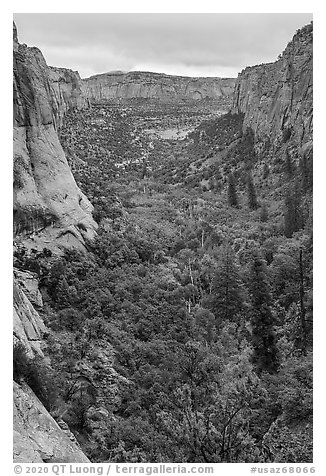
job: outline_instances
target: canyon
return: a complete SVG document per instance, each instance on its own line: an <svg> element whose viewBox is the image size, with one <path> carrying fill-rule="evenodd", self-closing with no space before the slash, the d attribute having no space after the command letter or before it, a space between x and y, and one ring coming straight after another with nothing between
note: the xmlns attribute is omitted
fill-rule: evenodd
<svg viewBox="0 0 326 476"><path fill-rule="evenodd" d="M312 27L309 25L295 35L277 62L245 68L236 79L220 78L190 78L143 72L117 72L101 74L82 80L78 73L68 69L49 67L38 49L19 44L14 26L14 214L15 234L21 236L32 247L41 248L55 242L57 247L75 246L84 247L84 240L93 237L97 226L92 217L92 205L76 185L57 137L57 130L63 123L65 114L70 110L90 107L93 101L145 99L163 101L223 100L232 105L232 113L244 113L243 129L252 128L258 143L273 142L281 143L285 135L292 136L291 143L299 146L300 154L311 153L312 147Z"/></svg>
<svg viewBox="0 0 326 476"><path fill-rule="evenodd" d="M107 283L113 284L116 262L137 269L137 281L152 272L152 282L164 283L158 294L173 289L173 297L182 289L182 303L197 316L199 291L192 291L199 275L193 249L203 251L206 234L215 226L212 241L223 241L229 215L240 222L245 235L234 227L230 233L243 260L258 232L245 228L255 220L260 233L263 226L256 210L248 212L242 224L239 209L225 208L223 191L230 169L241 168L246 159L237 160L236 149L243 137L254 137L249 141L253 175L263 191L264 200L284 193L283 163L288 156L298 168L303 159L312 160L312 25L308 25L296 33L276 62L247 67L235 78L192 78L145 72L110 72L82 79L76 71L48 66L40 49L20 44L14 27L14 246L16 265L14 272L14 346L24 348L29 362L40 360L46 369L52 367L46 351L50 334L57 349L68 349L69 336L76 316L83 315L84 309L74 310L79 276L91 275L103 259L105 263L99 274L99 297L92 294L85 307L94 305L93 315L77 327L81 333L88 322L90 339L79 333L76 342L83 355L70 375L84 380L86 390L93 386L92 375L96 374L99 400L87 409L84 424L94 432L116 425L119 418L114 415L121 406L120 386L127 395L131 381L121 362L127 362L132 352L120 337L111 345L110 336L120 332L120 321L130 310L121 312L116 329L110 320L115 308L127 293L131 312L137 316L137 332L143 337L135 342L150 355L152 348L146 346L151 327L131 302L133 293L140 294L143 288L135 281L128 292L118 287L115 305ZM22 379L14 382L14 462L90 462L65 420L65 411L53 412L46 408L28 384ZM273 454L274 461L284 461L287 446L297 437L299 450L306 456L303 442L311 429L310 423L294 429L281 414L266 433L264 441ZM278 228L283 204L279 200L272 211L273 225L263 231L271 234L269 255L276 254L281 232ZM179 241L150 255L144 247L142 229L145 237L152 230L167 243ZM135 249L128 245L118 248L130 223L136 224L133 233L142 260L138 270ZM228 110L226 139L215 144L213 139L220 115ZM80 261L68 274L71 280L56 276L64 265L60 261L57 269L55 259L73 260L74 252ZM199 238L191 230L188 248L182 249L182 235L191 227L203 227ZM177 186L186 188L194 176L199 187L180 198ZM179 340L189 323L182 312L180 329L172 327ZM117 372L114 366L117 350L126 345L127 358L121 357ZM123 193L119 200L109 190L116 180ZM94 241L100 258L87 260ZM96 338L98 347L87 355L87 343ZM211 257L207 248L205 273L209 276ZM260 179L266 163L272 178ZM114 238L101 244L103 229ZM68 318L63 331L58 323L67 311ZM142 314L152 305L151 301L144 301ZM278 436L286 435L282 449L278 444ZM189 280L179 278L189 268ZM172 253L180 246L181 254L171 258ZM57 287L57 302L50 293ZM105 323L100 322L103 311L107 312ZM117 282L123 281L124 266ZM183 219L186 224L185 231L179 226ZM166 217L177 216L171 224ZM114 270L106 277L104 269ZM193 316L190 328L198 321ZM128 321L121 326L133 328ZM279 187L273 196L275 183ZM58 308L50 309L54 301ZM288 345L284 336L282 346ZM172 319L180 319L177 312ZM272 227L278 230L273 236ZM161 182L154 184L157 176Z"/></svg>

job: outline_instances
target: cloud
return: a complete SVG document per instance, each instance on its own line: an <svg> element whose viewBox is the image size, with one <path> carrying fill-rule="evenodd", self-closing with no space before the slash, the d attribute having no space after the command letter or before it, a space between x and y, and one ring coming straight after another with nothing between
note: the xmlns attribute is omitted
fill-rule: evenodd
<svg viewBox="0 0 326 476"><path fill-rule="evenodd" d="M229 71L234 76L246 66L275 60L285 47L297 29L312 20L312 14L140 14L30 14L15 14L20 41L40 47L49 64L77 69L83 77L115 69L130 70L155 68L160 73L165 66L167 73L182 74L211 75L221 75Z"/></svg>

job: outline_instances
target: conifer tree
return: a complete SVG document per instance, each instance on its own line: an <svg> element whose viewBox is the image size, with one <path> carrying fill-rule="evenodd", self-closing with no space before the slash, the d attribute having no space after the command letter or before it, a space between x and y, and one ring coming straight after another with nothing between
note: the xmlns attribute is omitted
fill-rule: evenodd
<svg viewBox="0 0 326 476"><path fill-rule="evenodd" d="M260 256L255 255L251 263L249 278L249 287L251 302L251 309L252 343L254 351L253 356L253 362L256 367L258 373L265 371L272 373L276 372L278 368L278 354L274 329L274 319L271 308L271 298L268 280L267 279L266 266L264 261Z"/></svg>
<svg viewBox="0 0 326 476"><path fill-rule="evenodd" d="M249 174L247 180L247 187L248 201L248 205L251 210L254 210L258 208L257 196L255 187L251 174Z"/></svg>
<svg viewBox="0 0 326 476"><path fill-rule="evenodd" d="M266 204L265 202L262 206L260 214L260 219L263 223L267 222L269 217L268 214L268 209Z"/></svg>
<svg viewBox="0 0 326 476"><path fill-rule="evenodd" d="M238 205L238 199L237 195L235 179L233 173L230 173L228 177L228 202L230 206L237 207Z"/></svg>
<svg viewBox="0 0 326 476"><path fill-rule="evenodd" d="M218 322L222 322L226 320L235 320L244 307L244 296L243 285L238 268L236 264L234 254L228 245L221 251L220 260L212 281L212 292L209 300L211 310L214 314Z"/></svg>
<svg viewBox="0 0 326 476"><path fill-rule="evenodd" d="M284 232L285 236L289 238L292 237L293 233L302 229L303 225L303 217L301 203L300 184L296 182L292 190L288 190L288 191L285 197L285 201L284 206L285 206L284 215Z"/></svg>
<svg viewBox="0 0 326 476"><path fill-rule="evenodd" d="M292 161L291 157L288 151L287 149L285 157L285 161L284 168L286 173L288 177L291 177L293 174L295 170L295 165Z"/></svg>
<svg viewBox="0 0 326 476"><path fill-rule="evenodd" d="M312 189L313 183L313 171L312 160L308 160L310 159L305 155L301 158L299 166L300 166L301 182L302 192L304 193Z"/></svg>

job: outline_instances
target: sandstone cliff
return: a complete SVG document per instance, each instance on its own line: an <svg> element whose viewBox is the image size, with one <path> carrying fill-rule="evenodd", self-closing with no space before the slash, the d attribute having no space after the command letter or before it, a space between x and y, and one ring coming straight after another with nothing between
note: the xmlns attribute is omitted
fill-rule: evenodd
<svg viewBox="0 0 326 476"><path fill-rule="evenodd" d="M85 95L83 90L84 88L83 84L78 72L63 68L58 68L50 66L48 69L48 78L51 88L51 92L52 108L54 116L56 122L56 126L61 126L65 115L68 110L71 109L86 107L88 104L88 100Z"/></svg>
<svg viewBox="0 0 326 476"><path fill-rule="evenodd" d="M85 238L91 238L95 235L96 224L91 216L92 206L76 184L57 136L57 128L61 125L64 115L69 108L85 106L78 74L71 71L48 67L40 51L18 43L16 29L14 25L14 148L14 229L17 241L23 241L24 245L38 249L44 247L56 249L69 246L83 248ZM68 428L61 429L27 385L14 382L14 462L88 462ZM13 328L14 344L22 343L30 360L37 356L43 359L42 340L46 330L42 318L36 309L41 309L43 304L36 276L31 273L15 270L15 275L13 296L14 312Z"/></svg>
<svg viewBox="0 0 326 476"><path fill-rule="evenodd" d="M63 421L56 422L28 385L22 379L20 383L13 381L13 399L14 403L13 414L13 456L14 462L32 463L41 462L89 462L77 443L76 439L67 426ZM37 356L42 359L44 358L42 347L43 337L46 332L46 328L41 317L34 307L42 308L43 302L39 291L37 278L32 273L14 270L15 277L13 293L14 303L14 317L13 326L14 346L20 343L24 346L28 359L32 360Z"/></svg>
<svg viewBox="0 0 326 476"><path fill-rule="evenodd" d="M239 75L237 79L234 93L233 112L244 112L244 128L251 127L258 141L269 140L273 142L283 141L290 137L292 142L303 150L312 146L312 112L313 108L312 79L312 60L313 30L312 25L307 25L297 32L282 54L276 62L246 68Z"/></svg>
<svg viewBox="0 0 326 476"><path fill-rule="evenodd" d="M37 281L30 273L23 272L19 272L20 278L16 275L13 288L13 330L14 344L19 343L23 344L29 358L33 358L36 354L43 358L43 354L41 346L43 336L46 330L43 320L33 306L30 300L22 289L24 289L24 285L28 280L30 285L26 285L30 288L29 296L33 296L38 300L39 304L42 302ZM23 282L22 279L22 275L24 275Z"/></svg>
<svg viewBox="0 0 326 476"><path fill-rule="evenodd" d="M113 72L111 73L99 74L83 80L86 96L92 100L99 100L123 98L123 99L144 98L156 99L161 101L180 100L186 99L190 100L213 99L229 96L232 94L235 82L234 78L196 78L177 76L147 72Z"/></svg>
<svg viewBox="0 0 326 476"><path fill-rule="evenodd" d="M68 246L83 247L84 239L94 237L96 226L91 214L93 207L77 186L73 177L57 135L56 128L60 123L65 112L68 108L82 105L84 101L79 84L80 79L74 72L48 67L40 50L18 44L16 30L14 27L14 228L15 234L23 238L26 245L36 248Z"/></svg>
<svg viewBox="0 0 326 476"><path fill-rule="evenodd" d="M37 397L27 385L20 385L14 381L13 387L14 395L14 462L26 463L61 462L88 463L89 461L80 448L75 438L66 425L61 428L44 407Z"/></svg>

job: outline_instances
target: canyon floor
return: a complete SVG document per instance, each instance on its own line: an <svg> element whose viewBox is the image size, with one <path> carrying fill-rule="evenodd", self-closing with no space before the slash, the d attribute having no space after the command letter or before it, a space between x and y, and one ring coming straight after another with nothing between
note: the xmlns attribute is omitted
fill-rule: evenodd
<svg viewBox="0 0 326 476"><path fill-rule="evenodd" d="M67 251L63 256L17 247L15 255L15 268L36 273L43 299L43 308L39 311L48 329L43 351L48 360L39 363L36 390L55 418L72 430L83 451L91 461L152 462L253 462L312 461L311 303L312 257L309 174L304 163L266 149L261 153L256 153L252 130L243 131L243 115L226 113L226 104L196 101L167 104L146 101L115 101L93 104L91 108L69 112L59 132L59 137L78 185L94 205L93 215L99 226L97 238L87 243L87 252ZM294 223L289 212L291 206L302 219Z"/></svg>

